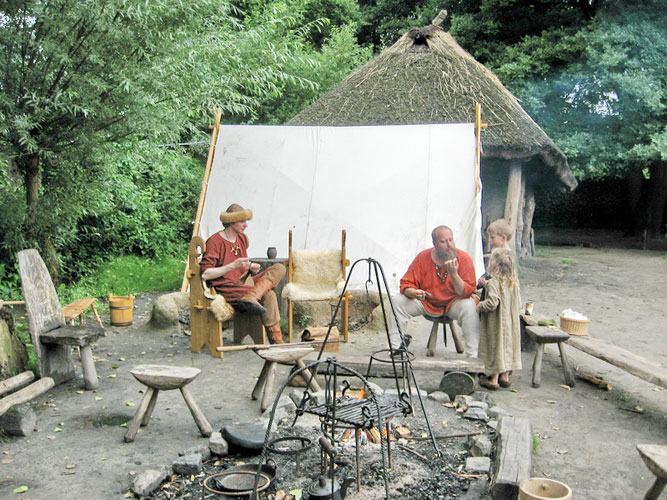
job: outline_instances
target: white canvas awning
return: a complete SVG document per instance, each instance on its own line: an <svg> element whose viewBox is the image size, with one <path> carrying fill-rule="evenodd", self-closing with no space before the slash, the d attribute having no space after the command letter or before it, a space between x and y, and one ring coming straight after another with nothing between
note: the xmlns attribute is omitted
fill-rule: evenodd
<svg viewBox="0 0 667 500"><path fill-rule="evenodd" d="M481 194L476 194L475 141L474 124L339 127L285 126L221 126L219 133L201 221L200 234L205 239L222 228L218 215L233 202L253 210L254 217L246 231L250 241L249 257L264 257L268 246L277 247L279 257L288 257L288 230L293 229L293 248L323 249L340 247L341 229L347 229L347 255L351 262L361 258L372 257L381 263L393 292L412 259L419 251L432 246L430 232L436 226L442 224L452 227L457 246L471 254L479 276L484 272L481 236ZM367 270L356 267L350 283L353 288L359 288L367 279Z"/></svg>

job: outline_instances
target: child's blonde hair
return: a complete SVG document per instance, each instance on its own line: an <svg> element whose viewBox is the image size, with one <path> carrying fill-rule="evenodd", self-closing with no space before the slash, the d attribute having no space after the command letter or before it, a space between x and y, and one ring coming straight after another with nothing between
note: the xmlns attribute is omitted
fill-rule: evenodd
<svg viewBox="0 0 667 500"><path fill-rule="evenodd" d="M489 261L488 272L489 276L498 280L502 286L506 285L511 287L514 286L516 279L514 271L514 254L510 249L501 247L493 250Z"/></svg>
<svg viewBox="0 0 667 500"><path fill-rule="evenodd" d="M498 219L489 224L487 229L487 233L493 233L497 235L505 235L508 240L511 240L512 236L512 230L510 224L504 219Z"/></svg>

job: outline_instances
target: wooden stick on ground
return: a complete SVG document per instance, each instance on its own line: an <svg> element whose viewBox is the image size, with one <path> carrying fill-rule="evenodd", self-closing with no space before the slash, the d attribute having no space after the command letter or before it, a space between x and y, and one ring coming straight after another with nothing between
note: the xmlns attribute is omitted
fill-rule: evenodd
<svg viewBox="0 0 667 500"><path fill-rule="evenodd" d="M49 377L44 377L28 386L10 395L0 399L0 415L2 415L6 412L13 406L31 400L35 397L42 394L47 391L55 385L53 379Z"/></svg>
<svg viewBox="0 0 667 500"><path fill-rule="evenodd" d="M582 369L577 368L576 373L577 378L579 378L595 385L601 389L608 391L612 390L612 384L605 381L599 377L582 370Z"/></svg>
<svg viewBox="0 0 667 500"><path fill-rule="evenodd" d="M325 342L321 341L308 341L306 342L301 342L281 344L252 344L229 346L220 346L215 349L219 352L223 352L240 351L252 349L256 350L261 349L280 348L296 346L304 347L305 346L312 347L319 346ZM337 340L333 341L327 341L327 344L338 343L343 343L345 340Z"/></svg>
<svg viewBox="0 0 667 500"><path fill-rule="evenodd" d="M481 430L476 431L462 433L452 434L438 436L434 436L435 439L458 438L461 437L466 437L478 435L485 433ZM421 437L411 438L416 441L429 440L432 438L429 436L427 437Z"/></svg>
<svg viewBox="0 0 667 500"><path fill-rule="evenodd" d="M15 376L0 382L0 396L11 392L30 383L35 379L35 374L31 371L25 371Z"/></svg>

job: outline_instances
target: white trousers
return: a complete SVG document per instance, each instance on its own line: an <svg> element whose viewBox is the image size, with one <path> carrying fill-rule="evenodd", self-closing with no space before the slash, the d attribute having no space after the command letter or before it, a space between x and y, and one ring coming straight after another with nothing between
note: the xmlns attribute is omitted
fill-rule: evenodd
<svg viewBox="0 0 667 500"><path fill-rule="evenodd" d="M463 331L464 341L464 353L466 357L477 357L480 337L480 322L475 303L472 298L458 300L452 304L447 316L458 322ZM423 315L428 313L420 300L409 298L402 294L390 296L396 313L397 321L395 322L390 310L387 309L390 340L393 349L400 347L401 340L398 329L405 335L407 331L407 323L410 318Z"/></svg>

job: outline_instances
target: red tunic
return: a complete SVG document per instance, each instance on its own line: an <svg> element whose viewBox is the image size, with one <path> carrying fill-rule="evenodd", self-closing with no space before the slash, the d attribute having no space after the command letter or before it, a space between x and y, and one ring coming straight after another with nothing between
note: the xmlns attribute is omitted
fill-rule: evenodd
<svg viewBox="0 0 667 500"><path fill-rule="evenodd" d="M200 268L202 273L206 270L212 268L219 267L230 264L239 258L243 258L247 257L247 249L249 245L248 239L245 234L238 234L236 242L232 243L225 239L218 232L212 235L206 242L206 250L200 262ZM248 272L241 269L234 269L224 275L214 279L206 281L209 287L213 287L224 296L229 303L233 303L246 294L253 286L242 284L240 280Z"/></svg>
<svg viewBox="0 0 667 500"><path fill-rule="evenodd" d="M476 276L473 262L470 256L465 252L459 249L456 250L459 264L458 272L464 283L464 289L462 294L458 295L454 289L451 278L448 274L445 283L437 276L434 262L431 257L431 248L419 253L410 265L406 273L400 281L400 290L402 294L406 288L420 289L433 294L426 297L422 303L429 314L438 315L442 314L444 307L446 312L457 299L470 297L476 288Z"/></svg>

